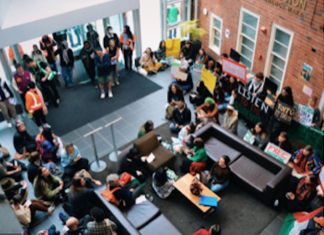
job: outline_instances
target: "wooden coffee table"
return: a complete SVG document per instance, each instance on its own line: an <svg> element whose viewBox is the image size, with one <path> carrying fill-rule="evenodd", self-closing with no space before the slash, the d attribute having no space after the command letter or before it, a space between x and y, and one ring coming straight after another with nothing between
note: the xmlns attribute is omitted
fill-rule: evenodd
<svg viewBox="0 0 324 235"><path fill-rule="evenodd" d="M194 178L190 173L188 173L176 181L173 185L176 189L180 192L205 214L203 218L205 218L215 210L215 207L200 205L199 203L200 199L199 196L197 196L191 193L190 188L191 183ZM207 187L205 185L201 184L203 190L200 194L204 196L217 197L218 204L221 199L218 195L213 192Z"/></svg>

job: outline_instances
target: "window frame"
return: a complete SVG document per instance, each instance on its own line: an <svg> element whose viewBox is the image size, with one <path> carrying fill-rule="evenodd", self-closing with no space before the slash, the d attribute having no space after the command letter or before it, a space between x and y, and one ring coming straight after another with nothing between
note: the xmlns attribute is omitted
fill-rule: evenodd
<svg viewBox="0 0 324 235"><path fill-rule="evenodd" d="M219 17L213 13L211 13L210 20L209 38L209 40L208 47L214 52L218 55L222 54L221 53L221 48L222 40L223 32L222 34L223 28L223 19ZM219 36L220 44L218 48L214 43L214 40L215 36L212 31L214 29L215 29L220 32L220 38ZM220 30L215 27L214 26L214 19L216 19L221 22Z"/></svg>
<svg viewBox="0 0 324 235"><path fill-rule="evenodd" d="M271 68L273 55L277 56L280 59L285 61L284 69L281 69L279 66L275 65L275 67L280 69L283 73L281 81L276 80L280 85L278 88L279 92L280 91L283 85L285 78L287 67L289 60L289 55L290 55L294 32L278 24L274 23L273 24L271 29L271 33L268 47L266 61L265 66L264 73L269 79ZM275 40L278 43L275 39L275 38L277 30L278 29L291 36L290 37L288 48L285 44L284 46L287 48L287 53L286 58L282 58L282 56L277 54L278 53L273 53L274 44ZM280 41L280 45L283 45Z"/></svg>
<svg viewBox="0 0 324 235"><path fill-rule="evenodd" d="M255 53L255 51L257 43L259 29L260 21L260 15L257 14L243 7L241 7L240 11L240 15L238 29L237 40L236 49L240 54L241 56L250 61L250 59L243 55L242 56L241 50L242 52L242 46L243 36L247 38L249 40L253 42L254 42L254 47L252 53L251 66L250 70L254 69L253 68ZM248 36L242 33L243 23L243 19L244 13L246 13L256 18L257 18L257 27L255 28L256 32L255 39L253 40ZM245 23L244 23L247 27L252 27ZM246 48L250 51L251 51L251 49L244 46Z"/></svg>

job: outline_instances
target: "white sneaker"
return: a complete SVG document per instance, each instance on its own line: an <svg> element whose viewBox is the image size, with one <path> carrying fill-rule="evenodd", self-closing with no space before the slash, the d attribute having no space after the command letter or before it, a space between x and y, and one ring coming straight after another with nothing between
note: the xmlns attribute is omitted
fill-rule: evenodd
<svg viewBox="0 0 324 235"><path fill-rule="evenodd" d="M48 214L49 216L52 215L53 212L55 208L55 204L53 202L50 207L48 209Z"/></svg>
<svg viewBox="0 0 324 235"><path fill-rule="evenodd" d="M8 123L8 128L12 128L12 123L10 123L12 122Z"/></svg>
<svg viewBox="0 0 324 235"><path fill-rule="evenodd" d="M109 90L108 95L109 98L112 98L113 96L112 92L113 91Z"/></svg>
<svg viewBox="0 0 324 235"><path fill-rule="evenodd" d="M111 86L115 86L115 83L112 83Z"/></svg>
<svg viewBox="0 0 324 235"><path fill-rule="evenodd" d="M117 80L116 85L119 85L119 82Z"/></svg>
<svg viewBox="0 0 324 235"><path fill-rule="evenodd" d="M105 98L105 94L106 93L102 92L100 98L103 99Z"/></svg>
<svg viewBox="0 0 324 235"><path fill-rule="evenodd" d="M43 130L43 127L40 126L38 127L40 132L44 131Z"/></svg>
<svg viewBox="0 0 324 235"><path fill-rule="evenodd" d="M46 124L43 125L44 128L51 128L51 126L50 125L46 123Z"/></svg>
<svg viewBox="0 0 324 235"><path fill-rule="evenodd" d="M59 98L58 100L57 98L56 103L59 104L60 102Z"/></svg>

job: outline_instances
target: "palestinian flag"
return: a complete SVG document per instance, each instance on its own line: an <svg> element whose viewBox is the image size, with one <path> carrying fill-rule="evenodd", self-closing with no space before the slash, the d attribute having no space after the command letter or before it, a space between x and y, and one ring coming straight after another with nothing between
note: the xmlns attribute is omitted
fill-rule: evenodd
<svg viewBox="0 0 324 235"><path fill-rule="evenodd" d="M305 212L288 213L281 229L279 235L295 235L300 234L301 231L307 228L311 228L309 226L314 223L313 218L315 217L319 217L323 216L323 213L324 207L315 210L309 213Z"/></svg>

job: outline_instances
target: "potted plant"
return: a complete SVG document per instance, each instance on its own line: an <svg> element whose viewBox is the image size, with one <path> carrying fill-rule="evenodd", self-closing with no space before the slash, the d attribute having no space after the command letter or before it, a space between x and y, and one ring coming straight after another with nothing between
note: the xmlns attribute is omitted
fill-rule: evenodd
<svg viewBox="0 0 324 235"><path fill-rule="evenodd" d="M190 34L190 40L192 41L193 51L193 52L195 56L197 55L202 43L199 39L201 38L208 33L205 29L201 28L198 27L198 18L197 20L187 21L184 22L180 24L181 36L181 37L185 37L186 35Z"/></svg>

